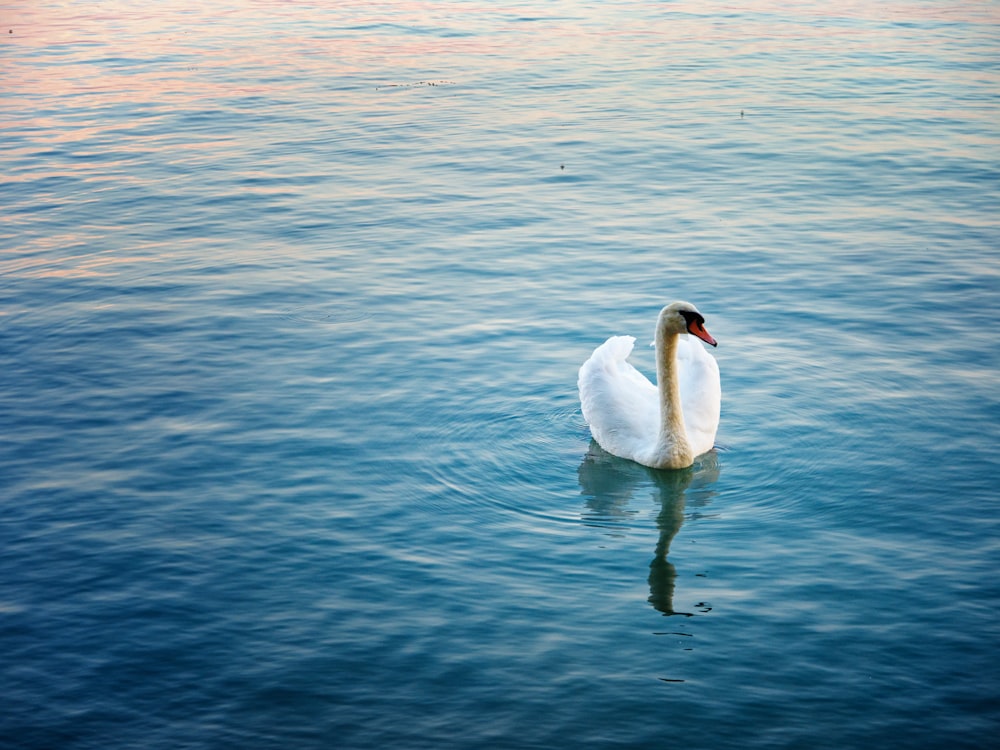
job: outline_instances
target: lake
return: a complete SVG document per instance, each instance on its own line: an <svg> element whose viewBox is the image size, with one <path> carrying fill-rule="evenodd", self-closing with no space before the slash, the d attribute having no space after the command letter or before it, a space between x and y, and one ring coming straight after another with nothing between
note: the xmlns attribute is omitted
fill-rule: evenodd
<svg viewBox="0 0 1000 750"><path fill-rule="evenodd" d="M0 249L0 746L19 749L228 748L984 748L1000 730L1000 119L1000 4L935 2L544 2L210 3L43 2L0 8ZM637 336L633 364L653 378L652 331L661 306L679 299L697 304L718 344L724 401L716 448L685 471L653 471L607 454L592 442L575 391L578 366L611 334Z"/></svg>

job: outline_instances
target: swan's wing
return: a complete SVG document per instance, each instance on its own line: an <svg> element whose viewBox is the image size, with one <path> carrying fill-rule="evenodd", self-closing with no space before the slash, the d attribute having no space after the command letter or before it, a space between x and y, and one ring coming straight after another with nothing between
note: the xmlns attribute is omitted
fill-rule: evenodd
<svg viewBox="0 0 1000 750"><path fill-rule="evenodd" d="M579 371L578 384L583 415L599 445L611 454L633 459L639 451L649 448L656 440L659 427L659 410L658 391L650 381L626 361L633 348L635 338L630 336L618 336L610 338L595 350Z"/></svg>
<svg viewBox="0 0 1000 750"><path fill-rule="evenodd" d="M701 343L691 336L680 335L676 357L683 415L688 438L696 456L712 449L719 423L721 403L721 387L718 364Z"/></svg>

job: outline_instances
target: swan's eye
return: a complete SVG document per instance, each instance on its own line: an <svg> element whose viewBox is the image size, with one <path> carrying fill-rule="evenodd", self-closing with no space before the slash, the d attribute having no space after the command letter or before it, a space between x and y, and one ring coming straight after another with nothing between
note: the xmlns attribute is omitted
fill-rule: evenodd
<svg viewBox="0 0 1000 750"><path fill-rule="evenodd" d="M698 324L703 325L705 321L704 317L699 312L684 310L680 310L680 314L684 317L686 324L689 328L694 324Z"/></svg>

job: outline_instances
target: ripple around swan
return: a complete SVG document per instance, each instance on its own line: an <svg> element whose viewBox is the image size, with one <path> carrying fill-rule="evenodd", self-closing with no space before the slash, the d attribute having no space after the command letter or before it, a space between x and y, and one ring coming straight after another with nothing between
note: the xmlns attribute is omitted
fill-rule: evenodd
<svg viewBox="0 0 1000 750"><path fill-rule="evenodd" d="M581 522L617 533L654 523L657 508L672 491L659 473L596 450L573 394L566 393L554 404L527 398L515 403L505 400L470 406L468 411L442 409L427 417L429 447L435 459L421 462L432 490L423 501L453 507L456 502L493 510L503 516L541 521L543 525ZM722 515L733 520L746 516L769 522L804 516L818 525L839 513L836 487L824 490L820 481L831 459L846 462L860 440L828 412L798 404L784 404L773 394L766 393L753 405L736 403L725 412L716 450L697 463L698 479L683 489L686 518ZM762 445L756 425L766 408L774 426L773 441ZM748 386L736 377L730 382L733 394ZM585 483L598 482L597 492ZM837 481L850 481L848 472Z"/></svg>
<svg viewBox="0 0 1000 750"><path fill-rule="evenodd" d="M447 495L461 502L493 510L505 516L529 517L547 522L576 522L579 517L579 503L568 499L579 498L579 487L576 482L576 468L590 436L577 407L565 406L544 411L530 411L484 415L475 421L466 416L439 422L433 426L434 439L441 458L425 466L431 480ZM539 466L546 475L549 481L539 481Z"/></svg>
<svg viewBox="0 0 1000 750"><path fill-rule="evenodd" d="M494 414L475 420L442 421L434 426L436 450L442 458L426 465L429 481L439 489L433 494L441 504L464 503L531 526L536 530L553 532L565 524L581 524L602 529L616 537L638 527L650 529L663 526L663 513L680 506L686 519L715 517L723 453L716 450L700 458L691 469L678 472L656 471L606 453L592 439L576 403L545 410Z"/></svg>

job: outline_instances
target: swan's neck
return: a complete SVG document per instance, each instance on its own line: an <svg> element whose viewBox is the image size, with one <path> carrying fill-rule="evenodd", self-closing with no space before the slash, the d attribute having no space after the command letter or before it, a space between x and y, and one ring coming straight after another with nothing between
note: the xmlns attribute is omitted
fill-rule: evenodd
<svg viewBox="0 0 1000 750"><path fill-rule="evenodd" d="M678 344L678 334L658 332L656 341L657 359L657 375L660 400L660 431L657 444L657 458L658 468L683 468L691 465L694 457L687 435L681 404L679 380L676 364L676 355Z"/></svg>

